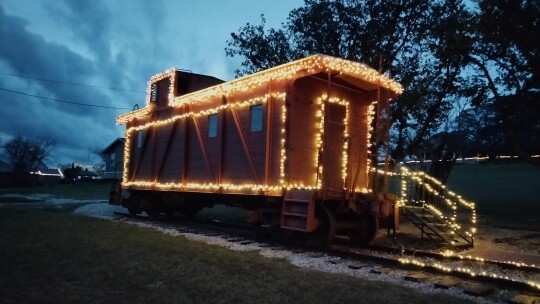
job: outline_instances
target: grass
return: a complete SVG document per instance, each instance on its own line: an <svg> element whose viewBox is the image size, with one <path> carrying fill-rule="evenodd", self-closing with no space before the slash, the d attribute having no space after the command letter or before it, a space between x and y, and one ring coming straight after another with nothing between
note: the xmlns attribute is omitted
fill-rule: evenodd
<svg viewBox="0 0 540 304"><path fill-rule="evenodd" d="M34 187L4 188L0 188L0 194L11 194L15 193L20 194L48 194L54 197L76 199L84 200L82 199L108 200L109 194L111 188L112 182L103 182L99 183L88 183L66 184L57 184Z"/></svg>
<svg viewBox="0 0 540 304"><path fill-rule="evenodd" d="M540 170L526 164L460 164L455 167L449 179L449 187L457 192L467 199L476 202L478 214L500 216L519 220L524 217L535 221L540 219Z"/></svg>
<svg viewBox="0 0 540 304"><path fill-rule="evenodd" d="M113 222L73 215L62 209L39 209L27 207L0 207L0 286L2 303L221 303L328 303L332 302L377 303L396 303L405 301L411 303L464 303L463 299L458 299L445 295L425 295L411 289L389 283L373 282L341 275L324 273L297 268L282 260L264 258L253 252L234 252L226 249L163 234L151 229L141 228L118 222Z"/></svg>

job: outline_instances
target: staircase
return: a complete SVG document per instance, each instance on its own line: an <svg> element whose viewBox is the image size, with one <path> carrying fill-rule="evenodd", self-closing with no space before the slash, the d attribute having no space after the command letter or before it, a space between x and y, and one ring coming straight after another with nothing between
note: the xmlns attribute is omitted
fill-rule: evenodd
<svg viewBox="0 0 540 304"><path fill-rule="evenodd" d="M421 231L422 238L427 237L433 240L440 241L455 247L471 247L473 244L473 239L466 238L454 230L450 226L445 220L440 218L425 208L420 206L404 206L402 209L402 215L406 218Z"/></svg>
<svg viewBox="0 0 540 304"><path fill-rule="evenodd" d="M311 232L314 231L317 225L317 221L315 217L315 202L313 199L314 192L310 190L302 190L295 189L291 190L288 190L284 198L284 201L282 206L281 221L281 229L292 230L307 232Z"/></svg>
<svg viewBox="0 0 540 304"><path fill-rule="evenodd" d="M445 243L454 247L472 247L474 244L474 239L476 219L476 215L474 203L466 201L462 197L451 191L439 181L421 171L417 172L410 171L403 167L401 172L398 176L401 184L401 193L399 201L402 212L402 216L406 218L421 231L422 238L426 237L435 240Z"/></svg>

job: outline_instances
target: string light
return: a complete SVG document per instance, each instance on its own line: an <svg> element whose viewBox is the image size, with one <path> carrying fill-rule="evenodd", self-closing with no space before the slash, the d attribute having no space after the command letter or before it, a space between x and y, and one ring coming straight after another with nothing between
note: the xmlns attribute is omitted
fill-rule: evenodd
<svg viewBox="0 0 540 304"><path fill-rule="evenodd" d="M427 263L418 259L401 257L397 260L404 265L410 264L419 267L430 267L442 271L449 273L452 272L466 274L472 277L481 276L495 278L499 278L516 282L521 282L525 283L534 288L540 290L540 285L538 282L530 281L521 281L517 279L512 279L507 276L498 275L495 273L488 273L484 271L477 273L468 268L458 267L454 268L437 263Z"/></svg>
<svg viewBox="0 0 540 304"><path fill-rule="evenodd" d="M156 181L128 181L128 171L130 160L130 154L127 147L131 146L132 135L137 131L143 131L153 127L161 127L169 125L185 118L205 116L218 113L231 107L242 108L258 104L265 104L270 96L279 100L284 101L286 97L286 93L277 92L235 103L230 103L197 112L190 112L170 117L166 119L151 121L141 125L128 128L126 131L124 164L123 181L123 187L134 187L150 189L167 190L189 190L212 191L230 190L233 191L244 191L248 190L256 192L265 191L278 191L295 188L300 189L316 190L322 187L320 178L314 185L308 185L301 183L290 183L285 180L285 165L287 157L286 148L286 131L287 109L285 102L281 108L281 121L280 160L279 181L277 185L239 184L190 183L182 183L176 182L163 183ZM335 97L329 99L327 95L323 95L316 100L320 106L317 115L320 119L318 123L318 131L316 137L316 146L318 151L323 149L324 119L325 112L324 99L331 103L337 104L346 107L346 112L344 120L344 140L342 148L342 177L344 182L347 176L348 151L349 123L349 102ZM319 176L322 176L323 170L317 154L314 160Z"/></svg>
<svg viewBox="0 0 540 304"><path fill-rule="evenodd" d="M204 101L223 94L228 95L240 92L247 92L264 85L271 80L280 80L291 79L299 73L315 74L327 69L331 69L341 73L350 74L365 81L377 84L398 94L403 93L403 87L397 82L381 74L364 64L324 55L315 55L285 64L253 74L239 78L235 80L211 87L195 92L170 99L169 105L174 107L189 103Z"/></svg>
<svg viewBox="0 0 540 304"><path fill-rule="evenodd" d="M366 65L351 61L324 55L315 55L285 64L224 83L201 90L180 96L175 96L175 78L176 69L172 68L162 73L152 76L148 83L146 99L146 107L150 106L156 83L166 78L170 78L169 99L168 105L172 107L177 107L195 102L199 102L206 101L212 98L222 96L227 96L235 93L251 91L266 84L270 81L276 81L290 79L301 73L303 77L306 73L309 75L319 73L325 69L331 69L341 73L349 74L368 82L379 85L398 94L403 93L403 88L400 84ZM136 118L146 117L151 110L133 112L119 116L117 119L118 124L126 123Z"/></svg>
<svg viewBox="0 0 540 304"><path fill-rule="evenodd" d="M175 68L171 68L162 73L158 74L155 75L151 77L148 83L147 89L146 104L147 106L151 104L152 95L154 94L155 84L160 81L167 78L170 78L169 95L168 93L169 103L174 97L174 92L176 77L175 78L176 73L176 69Z"/></svg>
<svg viewBox="0 0 540 304"><path fill-rule="evenodd" d="M449 190L442 182L424 172L411 172L405 167L401 167L401 175L402 179L401 186L401 197L399 200L401 206L407 205L407 198L408 180L411 180L429 194L441 199L451 211L451 216L432 204L422 200L417 202L437 217L442 220L452 229L451 233L454 233L454 231L461 232L473 240L476 233L476 212L474 203L465 200L454 192ZM469 224L466 228L461 224L457 222L458 218L457 213L464 209L459 207L465 207L465 210L469 210L470 215L469 219Z"/></svg>
<svg viewBox="0 0 540 304"><path fill-rule="evenodd" d="M196 189L201 190L219 190L221 188L227 190L241 190L250 189L257 192L262 190L265 191L271 191L281 189L281 185L274 186L250 184L248 185L217 184L207 183L189 183L185 184L179 183L161 183L154 181L129 181L128 176L129 166L131 158L129 148L131 146L132 134L136 131L142 131L152 127L161 127L170 125L180 120L192 117L206 116L220 112L230 108L242 108L258 104L265 104L270 97L283 101L285 101L286 93L275 92L277 93L267 94L263 96L253 98L239 102L226 104L197 112L190 112L170 117L166 119L152 121L138 126L131 127L126 130L126 135L124 149L124 163L123 180L122 185L125 187L132 187L132 186L149 189L172 190L178 190L187 189L192 190ZM279 173L284 175L284 171Z"/></svg>
<svg viewBox="0 0 540 304"><path fill-rule="evenodd" d="M372 145L371 144L371 140L374 129L372 125L375 115L375 107L377 103L377 101L372 101L368 107L367 112L367 116L366 139L366 151L370 151ZM366 165L366 176L369 176L369 171L370 173L372 163L371 158L368 153L368 155ZM360 191L364 193L371 192L371 189L368 189L364 188Z"/></svg>
<svg viewBox="0 0 540 304"><path fill-rule="evenodd" d="M206 116L218 113L226 109L233 108L242 108L258 104L265 104L270 96L284 101L286 93L273 93L258 97L252 98L244 101L233 103L229 103L225 104L198 112L191 112L185 113L180 115L172 116L166 119L157 120L153 121L137 126L128 128L126 132L136 131L143 130L147 129L151 127L160 127L172 124L178 120L183 119L187 117L195 117Z"/></svg>
<svg viewBox="0 0 540 304"><path fill-rule="evenodd" d="M484 157L478 156L476 157L470 157L456 158L456 161L462 160L473 161L481 161L488 160L491 158L487 156ZM430 163L433 161L429 159L425 160L412 160L404 161L403 163L409 164L414 163ZM500 156L496 156L493 158L498 159L509 159L514 158L517 156L502 155ZM540 158L540 155L532 155L529 157L534 158ZM439 160L437 161L441 161L443 160Z"/></svg>
<svg viewBox="0 0 540 304"><path fill-rule="evenodd" d="M286 131L287 108L286 103L285 102L282 106L281 109L281 124L282 122L281 128L280 151L280 173L279 184L281 185L285 185L285 166L287 157L286 148L286 140L287 136Z"/></svg>
<svg viewBox="0 0 540 304"><path fill-rule="evenodd" d="M343 120L344 128L343 140L342 153L342 176L344 186L347 176L348 157L349 139L349 103L348 101L333 97L328 99L329 103L337 104L345 107L345 116Z"/></svg>
<svg viewBox="0 0 540 304"><path fill-rule="evenodd" d="M314 156L314 162L316 165L316 187L320 189L322 185L323 173L323 166L321 156L324 152L323 137L324 139L324 127L325 105L325 100L327 99L327 95L324 95L316 100L316 103L320 105L320 110L318 111L316 116L319 118L319 122L317 125L315 136L315 142L316 152Z"/></svg>
<svg viewBox="0 0 540 304"><path fill-rule="evenodd" d="M125 114L117 116L116 121L117 124L126 124L131 121L136 119L140 119L145 117L151 113L154 107L153 104L150 104L145 107Z"/></svg>
<svg viewBox="0 0 540 304"><path fill-rule="evenodd" d="M322 65L330 69L334 70L339 71L346 74L351 74L371 83L379 85L384 88L391 90L400 95L403 91L402 85L395 81L385 76L380 74L378 71L373 69L366 65L360 63L354 62L347 60L324 55L318 55L322 60Z"/></svg>

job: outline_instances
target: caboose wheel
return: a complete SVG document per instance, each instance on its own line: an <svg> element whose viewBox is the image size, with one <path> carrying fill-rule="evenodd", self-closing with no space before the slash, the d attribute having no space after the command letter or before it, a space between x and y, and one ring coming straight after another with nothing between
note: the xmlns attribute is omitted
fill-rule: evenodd
<svg viewBox="0 0 540 304"><path fill-rule="evenodd" d="M166 216L170 218L173 217L175 212L174 209L170 208L166 208L163 212L164 212Z"/></svg>
<svg viewBox="0 0 540 304"><path fill-rule="evenodd" d="M360 224L358 228L350 230L348 233L351 243L359 245L364 245L368 244L375 239L375 237L378 231L379 225L377 217L374 215L363 215L358 218L359 224Z"/></svg>
<svg viewBox="0 0 540 304"><path fill-rule="evenodd" d="M306 243L310 245L321 246L327 246L334 237L336 229L335 216L331 210L325 206L322 206L317 209L316 214L319 221L318 227L311 233L306 236Z"/></svg>
<svg viewBox="0 0 540 304"><path fill-rule="evenodd" d="M180 213L184 215L186 218L190 220L193 219L202 208L201 208L194 206L187 206L183 208L180 211Z"/></svg>
<svg viewBox="0 0 540 304"><path fill-rule="evenodd" d="M149 218L155 219L159 216L160 212L160 210L159 206L155 203L151 203L147 208L145 211Z"/></svg>
<svg viewBox="0 0 540 304"><path fill-rule="evenodd" d="M142 212L142 204L141 200L136 197L132 197L127 200L127 208L130 215L134 216Z"/></svg>

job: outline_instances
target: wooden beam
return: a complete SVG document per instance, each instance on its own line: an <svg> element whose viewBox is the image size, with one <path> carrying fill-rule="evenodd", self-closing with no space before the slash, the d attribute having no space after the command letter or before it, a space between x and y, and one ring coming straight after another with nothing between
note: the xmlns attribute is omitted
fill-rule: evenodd
<svg viewBox="0 0 540 304"><path fill-rule="evenodd" d="M222 185L223 179L224 155L224 144L226 120L226 110L220 112L222 117L220 125L219 136L219 159L218 180L218 184ZM226 95L223 95L222 100L223 105L226 105L228 103Z"/></svg>
<svg viewBox="0 0 540 304"><path fill-rule="evenodd" d="M266 118L266 142L265 165L265 184L267 187L269 183L269 179L271 164L271 155L272 133L272 120L273 108L272 87L271 82L269 82L268 87L268 93L269 97L266 103L266 109L267 113Z"/></svg>
<svg viewBox="0 0 540 304"><path fill-rule="evenodd" d="M188 139L189 135L189 121L186 117L186 119L184 119L184 135L183 156L183 163L181 177L182 175L182 184L185 188L186 183L187 173L188 157L189 151L188 147L189 141ZM189 109L188 107L186 111L190 110Z"/></svg>
<svg viewBox="0 0 540 304"><path fill-rule="evenodd" d="M248 143L246 139L240 123L240 121L235 109L231 107L230 109L236 126L238 132L247 158L256 184L259 184L258 174L257 173L252 156L250 150Z"/></svg>
<svg viewBox="0 0 540 304"><path fill-rule="evenodd" d="M202 136L197 118L194 116L192 116L194 124L198 139L201 150L207 169L210 176L211 180L215 182L215 179L211 169L211 166L208 157L207 152Z"/></svg>
<svg viewBox="0 0 540 304"><path fill-rule="evenodd" d="M157 129L158 128L154 127L152 129L152 137L151 135L152 140L152 144L151 163L151 170L150 174L151 178L154 178L155 177L156 169L156 154L157 144L156 135Z"/></svg>

